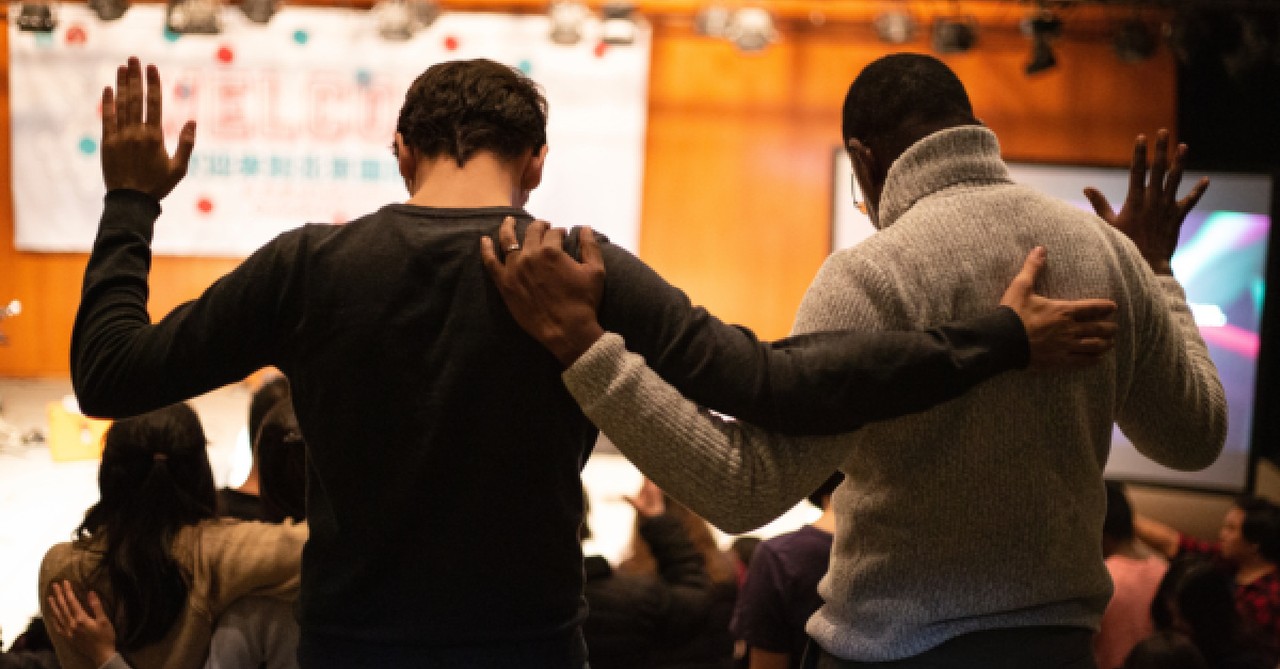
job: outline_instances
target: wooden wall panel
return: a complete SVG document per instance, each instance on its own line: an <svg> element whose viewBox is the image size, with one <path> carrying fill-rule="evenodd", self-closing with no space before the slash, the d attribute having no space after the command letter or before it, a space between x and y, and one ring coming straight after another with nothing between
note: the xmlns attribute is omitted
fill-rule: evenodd
<svg viewBox="0 0 1280 669"><path fill-rule="evenodd" d="M724 319L745 324L770 338L786 335L803 292L828 251L832 152L839 145L839 109L847 84L864 65L888 51L864 23L816 26L804 19L789 19L782 27L782 40L760 54L741 54L729 44L693 35L688 18L655 21L640 252L658 271ZM983 33L975 51L946 58L968 86L979 116L998 133L1008 158L1117 165L1126 159L1133 136L1175 123L1175 70L1167 49L1139 65L1118 63L1101 28L1068 35L1057 45L1059 68L1032 79L1022 73L1030 47L1012 26L1023 7L987 2L1003 27ZM69 338L85 256L18 253L14 250L8 117L7 34L0 31L0 214L0 302L21 298L25 313L3 325L13 342L0 350L0 376L66 375ZM153 274L152 314L159 315L193 296L235 264L225 259L157 258ZM847 0L820 5L828 10L867 14L866 5ZM788 1L785 10L800 17L805 3ZM657 1L683 12L693 4ZM926 51L923 39L905 48ZM490 0L470 0L478 9Z"/></svg>

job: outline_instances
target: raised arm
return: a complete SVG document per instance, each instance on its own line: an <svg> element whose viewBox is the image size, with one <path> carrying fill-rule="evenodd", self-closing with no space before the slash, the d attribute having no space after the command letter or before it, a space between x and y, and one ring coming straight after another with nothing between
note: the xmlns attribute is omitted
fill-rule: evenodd
<svg viewBox="0 0 1280 669"><path fill-rule="evenodd" d="M1135 535L1138 539L1166 557L1171 559L1178 554L1180 540L1180 533L1173 528L1160 522L1140 514L1135 514L1133 520Z"/></svg>
<svg viewBox="0 0 1280 669"><path fill-rule="evenodd" d="M1185 198L1177 199L1187 147L1179 144L1170 161L1168 131L1161 130L1156 136L1155 157L1148 176L1146 138L1140 135L1135 143L1127 198L1119 213L1114 212L1104 196L1095 189L1085 190L1099 216L1132 239L1154 273L1140 276L1145 290L1161 299L1136 315L1140 344L1132 384L1119 409L1117 423L1139 451L1156 462L1179 470L1196 470L1209 466L1218 456L1226 439L1227 415L1225 395L1215 367L1188 306L1183 289L1172 274L1170 263L1183 221L1208 186L1208 179L1201 179Z"/></svg>
<svg viewBox="0 0 1280 669"><path fill-rule="evenodd" d="M483 240L486 265L518 322L568 366L607 330L618 333L662 377L695 402L764 427L792 434L832 434L850 431L866 423L929 409L1000 373L1032 364L1040 368L1079 366L1095 359L1109 348L1115 325L1108 320L1115 306L1109 301L1062 302L1035 296L1030 289L1044 256L1028 258L1027 274L1012 285L1001 308L979 318L918 332L823 332L763 343L748 329L722 323L621 248L597 244L589 229L581 230L581 264L562 251L566 235L538 221L527 227L523 243L518 242L513 221L500 229L499 246L518 250L499 261L492 240ZM578 249L575 238L567 244L571 253Z"/></svg>

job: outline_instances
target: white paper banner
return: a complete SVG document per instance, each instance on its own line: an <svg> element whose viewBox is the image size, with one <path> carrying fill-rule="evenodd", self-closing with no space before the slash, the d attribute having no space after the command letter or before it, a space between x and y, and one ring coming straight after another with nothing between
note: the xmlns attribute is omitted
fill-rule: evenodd
<svg viewBox="0 0 1280 669"><path fill-rule="evenodd" d="M171 146L182 123L194 117L200 126L189 176L164 202L165 211L154 237L157 254L243 256L281 232L307 222L343 222L408 197L389 150L403 96L410 83L431 64L451 59L489 58L521 69L542 85L550 107L548 138L550 150L544 181L529 200L528 211L559 226L591 225L625 247L635 249L640 208L650 33L642 24L632 46L603 46L598 21L588 21L578 46L551 44L547 17L447 13L408 42L391 42L380 37L371 11L285 7L265 26L250 23L236 8L224 8L222 35L179 35L164 31L164 6L135 4L119 21L102 22L83 4L61 6L58 29L49 34L20 32L10 23L10 94L17 249L28 251L79 252L90 249L102 207L99 100L104 86L114 84L115 68L130 55L159 65L166 92L165 125Z"/></svg>

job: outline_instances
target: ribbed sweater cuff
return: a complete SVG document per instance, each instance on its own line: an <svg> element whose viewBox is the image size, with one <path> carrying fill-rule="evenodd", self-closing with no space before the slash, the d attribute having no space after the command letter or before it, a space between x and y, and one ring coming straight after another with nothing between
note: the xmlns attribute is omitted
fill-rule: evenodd
<svg viewBox="0 0 1280 669"><path fill-rule="evenodd" d="M594 398L598 398L607 393L612 382L621 374L627 352L624 339L616 333L606 332L562 374L562 379L568 389L580 405L587 406Z"/></svg>
<svg viewBox="0 0 1280 669"><path fill-rule="evenodd" d="M137 190L120 188L111 190L105 195L102 227L124 228L143 235L148 242L152 239L154 224L162 212L160 202L150 195Z"/></svg>

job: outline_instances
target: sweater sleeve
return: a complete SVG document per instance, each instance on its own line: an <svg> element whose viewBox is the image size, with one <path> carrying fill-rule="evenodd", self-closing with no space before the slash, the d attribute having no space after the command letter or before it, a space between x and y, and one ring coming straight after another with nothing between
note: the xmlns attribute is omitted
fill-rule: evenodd
<svg viewBox="0 0 1280 669"><path fill-rule="evenodd" d="M199 582L208 584L207 603L210 616L215 619L231 604L242 597L253 595L284 597L295 595L300 585L301 554L308 535L306 523L295 524L290 521L278 525L251 521L222 520L208 526L201 536L197 568L204 572Z"/></svg>
<svg viewBox="0 0 1280 669"><path fill-rule="evenodd" d="M621 248L607 244L603 248L607 272L605 293L599 316L604 329L620 334L657 374L696 403L763 427L791 434L834 434L853 430L866 423L922 411L960 395L988 378L1027 365L1029 352L1025 331L1017 314L1003 307L980 317L926 330L894 332L844 331L811 333L774 342L762 342L745 327L726 325L702 308L693 306L686 295Z"/></svg>
<svg viewBox="0 0 1280 669"><path fill-rule="evenodd" d="M1151 294L1144 317L1137 325L1140 337L1132 382L1118 409L1117 423L1139 452L1158 463L1178 470L1193 471L1209 466L1218 456L1225 442L1227 427L1227 412L1225 394L1213 362L1191 314L1182 288L1172 276L1155 277L1149 270L1141 273L1143 289Z"/></svg>
<svg viewBox="0 0 1280 669"><path fill-rule="evenodd" d="M288 262L278 262L295 236L288 233L266 246L207 289L199 299L180 305L158 323L152 324L147 307L153 226L160 213L159 202L147 195L131 190L117 190L107 193L101 223L86 269L81 299L72 334L71 377L82 410L88 415L115 418L138 414L203 393L239 379L271 362L273 320L287 310L294 297L280 287L287 285Z"/></svg>
<svg viewBox="0 0 1280 669"><path fill-rule="evenodd" d="M606 333L562 375L567 387L587 415L635 465L663 489L725 532L740 533L754 529L780 515L819 485L839 466L846 450L839 437L791 437L767 432L746 423L727 420L698 407L656 374L639 355L629 352L623 339L615 333Z"/></svg>

